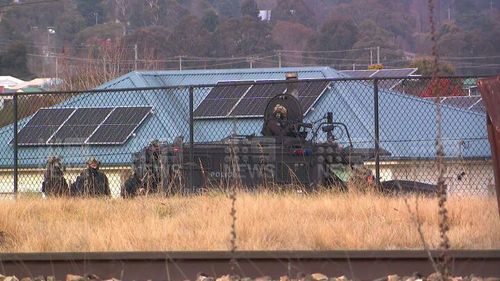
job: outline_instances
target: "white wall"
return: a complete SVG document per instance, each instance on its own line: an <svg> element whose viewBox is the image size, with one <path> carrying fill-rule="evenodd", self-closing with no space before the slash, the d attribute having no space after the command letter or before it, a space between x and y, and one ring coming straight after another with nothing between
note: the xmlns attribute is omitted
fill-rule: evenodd
<svg viewBox="0 0 500 281"><path fill-rule="evenodd" d="M450 195L490 195L494 193L494 177L492 163L490 160L463 160L445 161L446 168L445 181ZM381 181L388 180L409 180L432 184L436 184L438 176L437 166L435 161L394 161L392 162L382 162L380 167ZM367 165L374 171L374 162Z"/></svg>
<svg viewBox="0 0 500 281"><path fill-rule="evenodd" d="M44 177L44 169L19 169L18 180L18 192L41 192L41 188ZM130 173L130 167L101 167L100 170L104 172L108 177L111 193L113 197L119 197L120 195L121 188ZM13 191L13 169L2 169L0 172L0 193L9 193ZM72 168L66 170L64 175L69 185L70 184L75 181L77 176L81 173L81 169Z"/></svg>

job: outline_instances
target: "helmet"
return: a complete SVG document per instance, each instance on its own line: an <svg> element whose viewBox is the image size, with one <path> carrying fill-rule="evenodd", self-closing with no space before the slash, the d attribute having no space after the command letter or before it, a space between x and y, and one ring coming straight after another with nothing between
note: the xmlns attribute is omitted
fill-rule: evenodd
<svg viewBox="0 0 500 281"><path fill-rule="evenodd" d="M60 157L53 155L52 155L48 157L47 162L48 163L52 163L59 162L61 161Z"/></svg>
<svg viewBox="0 0 500 281"><path fill-rule="evenodd" d="M273 110L273 114L277 117L279 117L286 118L287 114L287 110L284 106L280 104L276 104L276 105Z"/></svg>
<svg viewBox="0 0 500 281"><path fill-rule="evenodd" d="M99 166L100 162L94 157L93 156L89 158L86 163L88 165L90 165L94 163L98 165L96 166Z"/></svg>

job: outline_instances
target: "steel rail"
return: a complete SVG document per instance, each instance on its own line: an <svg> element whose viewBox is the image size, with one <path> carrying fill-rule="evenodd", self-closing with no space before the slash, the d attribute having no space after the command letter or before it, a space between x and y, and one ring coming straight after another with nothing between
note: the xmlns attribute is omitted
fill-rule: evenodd
<svg viewBox="0 0 500 281"><path fill-rule="evenodd" d="M202 272L209 276L218 277L231 273L230 268L231 252L214 251L212 252L112 252L90 253L0 253L0 273L4 275L14 275L18 277L55 276L57 280L65 280L67 274L85 275L94 274L104 279L115 277L121 280L195 280L198 273ZM268 276L277 279L285 274L294 278L298 274L321 273L331 277L345 276L357 280L372 280L394 274L410 276L417 271L424 276L433 273L433 268L428 258L427 252L420 250L393 250L389 251L250 251L235 252L238 267L235 273L242 277L255 277ZM452 275L459 276L467 276L471 274L478 276L489 277L493 276L500 277L500 250L454 250L449 252L451 260L450 266ZM432 256L437 257L439 252L431 251Z"/></svg>

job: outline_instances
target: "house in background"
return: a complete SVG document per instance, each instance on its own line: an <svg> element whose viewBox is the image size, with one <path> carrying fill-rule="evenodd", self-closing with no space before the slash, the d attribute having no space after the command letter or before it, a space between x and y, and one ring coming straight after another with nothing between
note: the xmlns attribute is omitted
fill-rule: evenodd
<svg viewBox="0 0 500 281"><path fill-rule="evenodd" d="M49 91L53 91L57 90L59 86L63 83L63 79L53 78L35 78L29 81L24 81L11 76L0 76L0 110L5 107L6 102L11 101L12 97L12 93L18 92L21 93L41 93Z"/></svg>
<svg viewBox="0 0 500 281"><path fill-rule="evenodd" d="M25 82L25 81L22 80L12 76L0 76L0 86L1 86L5 88L11 88Z"/></svg>
<svg viewBox="0 0 500 281"><path fill-rule="evenodd" d="M46 91L52 91L56 90L58 86L62 84L62 79L54 78L35 78L31 80L23 82L11 87L10 88L17 91L18 92L25 92L32 91L33 93L33 89L37 89L41 92Z"/></svg>
<svg viewBox="0 0 500 281"><path fill-rule="evenodd" d="M62 84L62 79L56 78L35 78L29 81L25 81L11 76L0 76L0 86L7 90L18 92L25 92L24 89L28 89L28 90L32 89L37 88L41 91L51 91L55 90L58 86Z"/></svg>
<svg viewBox="0 0 500 281"><path fill-rule="evenodd" d="M168 71L142 71L132 72L108 82L97 88L110 91L81 93L50 109L66 115L65 122L71 120L71 114L82 113L81 123L69 124L70 122L51 127L47 126L43 128L56 130L40 142L21 144L19 148L20 181L19 186L21 191L40 190L46 159L51 155L60 155L68 168L65 176L72 182L88 157L94 156L100 159L110 181L112 191L115 196L119 194L121 185L130 173L132 153L139 151L154 139L170 142L182 135L186 141L189 136L189 85L213 85L220 82L284 80L287 72L297 72L300 79L335 79L347 76L329 67L299 67L294 68L239 69ZM435 183L437 176L434 164L436 124L436 108L434 102L388 90L379 89L380 146L392 154L380 160L382 180L404 179ZM485 113L466 110L452 106L442 105L442 133L448 167L447 183L451 193L457 192L464 187L476 187L471 191L485 194L493 178L490 150L485 125ZM333 112L334 121L346 123L355 147L374 147L374 120L373 87L371 83L337 80L324 84L308 108L304 118L306 122L317 120L329 111ZM212 87L195 87L194 92L194 142L219 140L231 134L260 134L263 122L260 113L236 117L229 112L215 117L207 113L196 113L208 100ZM11 143L13 136L13 125L0 128L0 191L6 191L12 188L13 147ZM122 108L132 108L133 112L142 112L132 130L124 133L103 122L99 125L92 124L92 116L126 111ZM84 140L66 144L56 137L62 129L83 132L82 128L92 129ZM111 132L122 137L120 142L108 142L104 134ZM19 127L28 129L31 116L19 121ZM216 99L210 108L222 108L224 100ZM244 93L236 91L232 94L239 101L243 99ZM170 87L152 90L138 89L146 87ZM47 132L35 126L31 132ZM346 143L346 134L339 136L341 142ZM112 90L125 88L132 89L127 91ZM366 162L368 166L373 168L373 162ZM101 140L92 140L97 134ZM84 114L88 108L90 114Z"/></svg>
<svg viewBox="0 0 500 281"><path fill-rule="evenodd" d="M258 17L259 17L261 21L268 21L268 23L271 19L271 12L273 11L269 10L259 10L259 12Z"/></svg>
<svg viewBox="0 0 500 281"><path fill-rule="evenodd" d="M22 80L12 76L0 76L0 111L4 106L4 104L5 100L9 100L11 96L8 96L8 94L15 91L10 88L22 83L26 82Z"/></svg>

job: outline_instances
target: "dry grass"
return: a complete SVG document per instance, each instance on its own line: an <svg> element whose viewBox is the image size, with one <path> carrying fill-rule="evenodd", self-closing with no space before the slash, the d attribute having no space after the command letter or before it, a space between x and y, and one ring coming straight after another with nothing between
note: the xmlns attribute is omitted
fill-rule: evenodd
<svg viewBox="0 0 500 281"><path fill-rule="evenodd" d="M131 200L75 199L59 199L21 198L16 201L0 200L0 231L4 231L0 251L19 252L69 251L216 250L225 250L229 249L230 201L226 194L214 193L196 197L148 198L139 198ZM366 194L325 192L306 196L290 193L239 193L237 197L237 245L239 250L311 249L316 250L339 249L405 249L422 248L419 237L403 199L399 197L385 197L374 194ZM495 199L483 197L449 198L450 234L452 248L500 249L500 223ZM421 198L419 202L419 216L426 239L433 248L438 244L438 222L437 199ZM408 198L410 204L415 208L415 198Z"/></svg>

